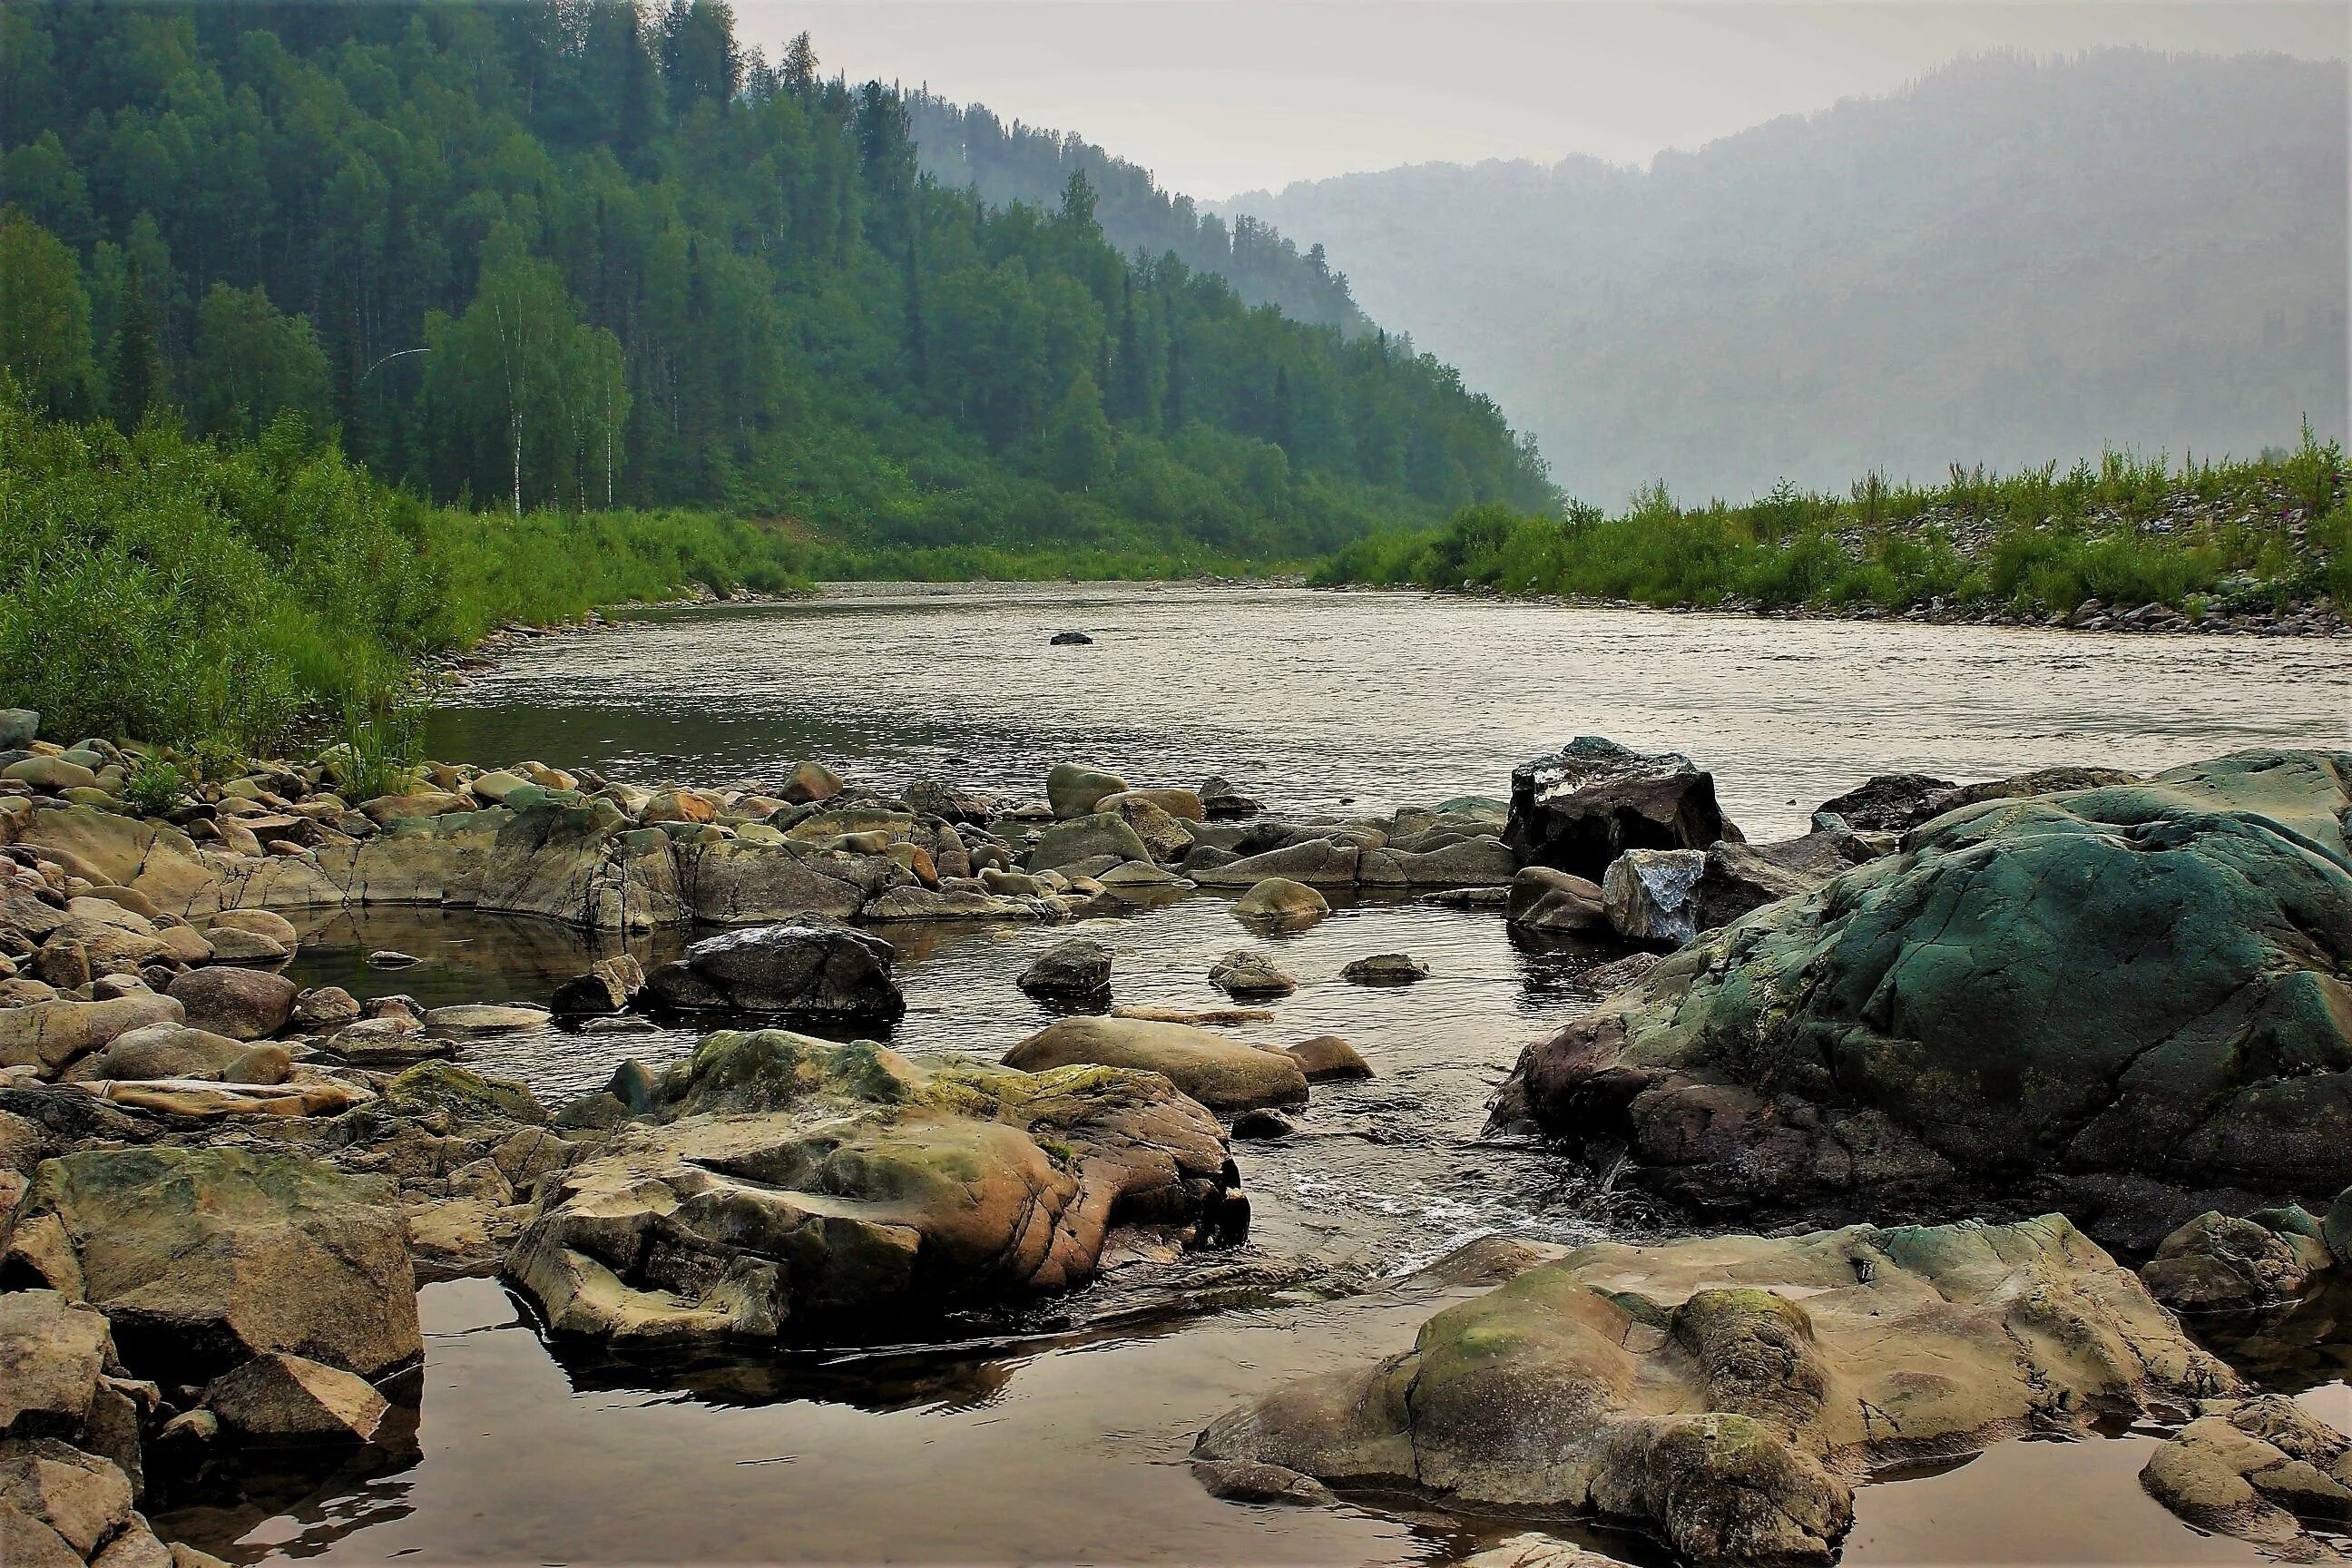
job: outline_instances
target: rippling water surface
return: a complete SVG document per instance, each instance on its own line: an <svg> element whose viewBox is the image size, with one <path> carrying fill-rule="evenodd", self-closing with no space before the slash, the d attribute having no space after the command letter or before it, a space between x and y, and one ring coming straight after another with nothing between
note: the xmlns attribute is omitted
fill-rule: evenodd
<svg viewBox="0 0 2352 1568"><path fill-rule="evenodd" d="M594 764L616 779L709 782L819 759L856 781L891 784L920 773L1034 797L1053 762L1082 759L1155 784L1223 773L1280 810L1370 810L1507 791L1510 766L1581 732L1687 753L1716 771L1726 808L1755 836L1800 830L1812 805L1879 771L1978 779L2065 761L2153 769L2248 744L2347 744L2352 645L2131 637L1651 614L1283 589L1066 585L848 588L806 603L646 612L614 627L530 642L436 713L430 749L447 760ZM1283 1379L1404 1348L1436 1298L1377 1293L1003 1349L627 1370L546 1347L496 1284L467 1280L425 1290L428 1345L414 1449L258 1486L242 1502L173 1521L226 1555L487 1562L1448 1562L1526 1527L1392 1510L1245 1508L1208 1499L1180 1462L1202 1425ZM999 1053L1051 1016L1011 984L1038 950L1077 930L1113 945L1119 1001L1211 1005L1205 970L1229 946L1266 944L1302 986L1240 1036L1276 1046L1328 1031L1347 1036L1379 1071L1368 1083L1318 1086L1298 1139L1235 1146L1258 1215L1253 1246L1378 1280L1487 1230L1574 1241L1624 1217L1542 1154L1476 1142L1487 1098L1517 1050L1589 999L1579 977L1601 954L1519 939L1496 914L1365 898L1307 931L1266 941L1233 921L1230 895L1202 890L1073 927L887 927L911 1010L889 1038L903 1050ZM2147 1437L2003 1447L1965 1466L1865 1489L1844 1562L2254 1562L2249 1551L2180 1527L2137 1489ZM538 1000L589 956L583 937L540 922L388 910L318 923L297 963L304 979L440 1000ZM692 1045L682 1031L581 1035L550 1029L481 1042L467 1058L556 1099L600 1086L624 1055L664 1064ZM1351 957L1409 951L1433 971L1420 985L1370 991L1336 978ZM391 945L425 961L395 973L365 969L361 956ZM1583 1538L1630 1561L1661 1561L1636 1541ZM642 941L646 958L668 956L683 934ZM1092 646L1047 647L1063 628L1091 633Z"/></svg>

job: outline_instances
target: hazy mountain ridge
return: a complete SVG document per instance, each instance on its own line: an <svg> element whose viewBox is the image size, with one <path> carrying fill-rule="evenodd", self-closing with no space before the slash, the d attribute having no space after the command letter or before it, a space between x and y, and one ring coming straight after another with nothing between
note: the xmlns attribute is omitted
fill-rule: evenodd
<svg viewBox="0 0 2352 1568"><path fill-rule="evenodd" d="M1220 205L1325 241L1367 311L1452 362L1537 435L1564 489L1606 502L1661 476L1680 494L1754 495L1782 478L1824 486L1873 468L1927 479L1954 461L2010 467L2097 454L2104 445L2247 454L2290 437L2305 413L2326 437L2346 429L2346 89L2342 67L2272 56L2175 56L2116 49L2051 63L1995 55L1956 62L1897 94L1780 119L1638 171L1586 160L1411 167L1245 194Z"/></svg>

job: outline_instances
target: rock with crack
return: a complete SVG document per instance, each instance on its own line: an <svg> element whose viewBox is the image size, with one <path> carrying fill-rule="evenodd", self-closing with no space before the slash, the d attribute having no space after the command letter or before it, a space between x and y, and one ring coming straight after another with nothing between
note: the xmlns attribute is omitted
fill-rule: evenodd
<svg viewBox="0 0 2352 1568"><path fill-rule="evenodd" d="M1648 1529L1693 1563L1827 1563L1852 1522L1852 1487L1882 1464L1965 1454L2021 1430L2082 1430L2093 1413L2231 1393L2234 1374L2191 1342L2137 1281L2059 1215L2011 1224L1839 1230L1785 1237L1711 1237L1648 1247L1587 1245L1430 1319L1410 1351L1372 1366L1299 1381L1212 1425L1195 1447L1197 1459L1273 1466L1334 1484L1404 1488L1468 1508L1591 1517Z"/></svg>
<svg viewBox="0 0 2352 1568"><path fill-rule="evenodd" d="M2352 808L2352 753L2259 751L2174 770L2143 784L1979 805L1913 830L1903 848L1702 938L1522 1056L1496 1104L1496 1122L1631 1150L1642 1183L1696 1209L1846 1215L1900 1201L1943 1206L2031 1185L2105 1235L2124 1236L2183 1189L2226 1187L2284 1197L2332 1195L2352 1181L2352 864L2342 815Z"/></svg>
<svg viewBox="0 0 2352 1568"><path fill-rule="evenodd" d="M1617 858L1633 849L1705 849L1720 840L1742 838L1717 804L1713 776L1675 752L1646 756L1602 737L1578 737L1555 755L1521 764L1514 770L1508 818L1502 840L1522 865L1546 866L1598 882Z"/></svg>
<svg viewBox="0 0 2352 1568"><path fill-rule="evenodd" d="M1081 1066L1032 1074L950 1058L915 1063L869 1041L842 1045L772 1030L715 1033L643 1092L648 1113L616 1126L598 1152L542 1182L540 1209L507 1261L505 1277L537 1300L555 1332L646 1343L727 1339L820 1341L880 1337L954 1310L1015 1303L1068 1289L1090 1279L1113 1226L1166 1226L1186 1237L1231 1233L1241 1200L1214 1118L1153 1074Z"/></svg>
<svg viewBox="0 0 2352 1568"><path fill-rule="evenodd" d="M156 1147L86 1150L43 1162L15 1215L15 1229L50 1226L70 1257L84 1299L106 1314L123 1359L133 1373L170 1383L201 1383L255 1355L282 1350L372 1377L414 1362L421 1352L415 1283L403 1222L391 1183L373 1175L352 1175L307 1156L239 1149Z"/></svg>

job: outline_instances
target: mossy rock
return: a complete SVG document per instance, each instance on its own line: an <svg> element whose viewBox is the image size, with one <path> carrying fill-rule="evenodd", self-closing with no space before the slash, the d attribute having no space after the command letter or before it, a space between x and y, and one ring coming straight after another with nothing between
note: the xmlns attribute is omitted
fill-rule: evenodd
<svg viewBox="0 0 2352 1568"><path fill-rule="evenodd" d="M382 1096L388 1110L412 1114L442 1111L462 1121L502 1119L535 1124L548 1121L548 1113L521 1082L486 1075L446 1060L430 1060L406 1068L386 1086Z"/></svg>

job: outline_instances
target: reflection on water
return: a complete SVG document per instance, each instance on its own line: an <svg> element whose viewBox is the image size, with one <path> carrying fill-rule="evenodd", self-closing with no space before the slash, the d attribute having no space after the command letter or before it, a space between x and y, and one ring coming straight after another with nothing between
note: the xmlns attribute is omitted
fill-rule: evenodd
<svg viewBox="0 0 2352 1568"><path fill-rule="evenodd" d="M1754 832L1796 829L1811 805L1878 771L1983 777L2063 761L2154 768L2261 741L2344 743L2352 649L2334 644L2065 637L1965 628L1775 622L1297 591L1091 586L848 590L809 604L655 612L615 629L534 642L436 715L431 749L449 759L593 763L619 779L712 782L810 756L879 784L923 773L1034 795L1052 762L1080 757L1155 784L1223 773L1281 807L1373 809L1506 791L1510 765L1581 731L1685 751L1717 770L1727 807ZM1238 1506L1209 1499L1181 1461L1202 1425L1279 1382L1399 1351L1448 1293L1381 1291L1125 1329L833 1357L709 1355L653 1363L545 1343L500 1287L475 1279L424 1290L427 1351L415 1443L330 1471L246 1476L164 1510L163 1531L243 1562L278 1556L471 1563L633 1562L1329 1563L1451 1562L1531 1528L1526 1521L1462 1520L1393 1498L1325 1509ZM1205 970L1229 946L1265 944L1302 986L1240 1037L1276 1046L1333 1032L1358 1045L1379 1076L1317 1088L1298 1137L1234 1148L1257 1212L1252 1247L1386 1278L1486 1230L1570 1241L1636 1222L1542 1153L1476 1142L1487 1099L1521 1046L1591 999L1580 978L1600 957L1520 940L1496 914L1364 898L1307 931L1265 938L1233 921L1230 895L1203 891L1076 926L887 926L910 1011L887 1037L902 1051L998 1054L1053 1016L1012 982L1039 951L1077 931L1112 945L1120 1002L1219 1005ZM2253 1561L2248 1549L2182 1527L2138 1490L2148 1437L2002 1445L1966 1465L1864 1489L1845 1563ZM588 937L543 922L457 913L371 911L317 922L293 966L298 979L425 1001L537 1001L593 955ZM662 1066L692 1047L690 1029L579 1032L551 1027L470 1042L465 1059L557 1100L601 1086L625 1056ZM2288 1385L2343 1402L2309 1314L2272 1346ZM1338 980L1349 959L1398 950L1429 964L1423 984L1370 990ZM1666 1562L1654 1545L1565 1530L1562 1536L1639 1564ZM369 969L363 955L391 946L424 961L404 971ZM648 963L675 954L688 932L633 942ZM1095 645L1049 649L1046 637L1076 625Z"/></svg>
<svg viewBox="0 0 2352 1568"><path fill-rule="evenodd" d="M2352 644L2307 640L2096 636L1901 624L1787 621L1369 594L1170 584L848 585L809 602L648 611L612 629L551 637L519 649L434 716L434 753L453 760L595 764L620 778L713 780L813 756L856 776L898 779L918 771L1034 795L1053 762L1085 759L1154 783L1193 784L1213 771L1286 807L1382 807L1506 792L1510 766L1581 732L1685 752L1717 771L1727 808L1751 831L1799 830L1811 806L1877 772L1917 771L1979 779L2063 762L2153 769L2258 742L2347 743ZM1095 635L1092 647L1047 647L1052 632L1074 625Z"/></svg>

